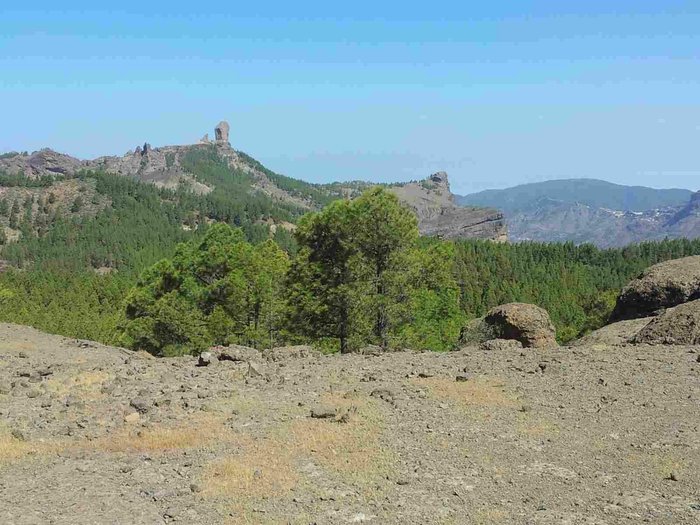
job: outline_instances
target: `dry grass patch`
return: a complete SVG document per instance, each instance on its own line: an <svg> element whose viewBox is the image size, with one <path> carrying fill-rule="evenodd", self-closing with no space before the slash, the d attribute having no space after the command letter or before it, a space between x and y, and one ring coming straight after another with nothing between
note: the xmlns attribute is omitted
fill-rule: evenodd
<svg viewBox="0 0 700 525"><path fill-rule="evenodd" d="M0 430L0 464L14 461L30 457L56 453L65 447L62 443L50 441L25 441L14 436L8 428L2 427Z"/></svg>
<svg viewBox="0 0 700 525"><path fill-rule="evenodd" d="M54 393L60 396L71 394L83 400L91 400L98 399L104 396L100 391L105 382L109 380L111 376L108 372L102 371L85 371L72 376L64 378L53 377L46 381L46 387L48 392Z"/></svg>
<svg viewBox="0 0 700 525"><path fill-rule="evenodd" d="M427 388L431 396L437 399L466 407L503 408L514 408L519 406L518 397L508 391L504 382L493 378L477 377L463 382L459 382L452 379L440 377L414 379L416 383Z"/></svg>
<svg viewBox="0 0 700 525"><path fill-rule="evenodd" d="M200 417L189 420L187 425L170 427L156 427L140 430L136 432L126 430L77 446L83 448L112 453L139 453L143 452L156 453L164 453L207 446L212 443L230 439L232 435L225 427L221 419L212 417Z"/></svg>
<svg viewBox="0 0 700 525"><path fill-rule="evenodd" d="M391 471L392 455L382 448L380 439L384 429L382 419L373 400L348 394L335 393L324 396L322 402L350 414L345 423L326 419L313 419L306 416L272 427L265 436L258 437L242 434L235 437L236 452L209 465L202 475L206 496L223 498L231 502L234 511L244 523L246 515L250 519L252 509L270 499L290 500L295 489L302 488L305 493L318 492L322 487L316 477L336 479L353 485L356 489L365 492L370 490Z"/></svg>

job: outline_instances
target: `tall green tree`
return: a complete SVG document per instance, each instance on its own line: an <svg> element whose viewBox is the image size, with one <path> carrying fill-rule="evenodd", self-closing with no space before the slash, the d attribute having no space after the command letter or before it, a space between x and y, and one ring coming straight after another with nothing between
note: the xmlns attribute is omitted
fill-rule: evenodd
<svg viewBox="0 0 700 525"><path fill-rule="evenodd" d="M418 238L417 218L413 212L401 204L394 194L381 187L377 187L366 191L352 203L353 231L357 248L370 268L370 278L374 292L368 301L373 311L374 325L374 333L382 347L386 348L389 344L389 331L396 320L392 318L392 306L408 302L404 287L413 285L405 280L405 269L408 263L409 249L414 245Z"/></svg>
<svg viewBox="0 0 700 525"><path fill-rule="evenodd" d="M355 236L354 210L351 201L334 201L321 212L309 214L302 218L296 231L296 239L300 249L290 269L288 280L288 309L289 325L293 331L305 337L338 339L341 353L349 352L354 345L356 335L362 324L358 314L358 275L357 268L360 263Z"/></svg>

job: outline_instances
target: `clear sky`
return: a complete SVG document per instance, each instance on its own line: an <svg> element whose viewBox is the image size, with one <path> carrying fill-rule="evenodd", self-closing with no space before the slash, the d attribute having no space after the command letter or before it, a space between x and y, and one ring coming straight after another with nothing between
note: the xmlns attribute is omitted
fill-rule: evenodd
<svg viewBox="0 0 700 525"><path fill-rule="evenodd" d="M700 2L669 0L434 1L426 2L365 1L203 2L120 1L117 8L101 6L113 2L28 1L5 0L0 9L0 151L37 149L46 146L83 158L122 153L147 140L153 146L195 142L223 118L231 123L231 145L252 155L277 172L315 182L352 179L391 181L422 178L435 171L449 171L454 191L462 193L552 178L593 177L628 184L700 189Z"/></svg>

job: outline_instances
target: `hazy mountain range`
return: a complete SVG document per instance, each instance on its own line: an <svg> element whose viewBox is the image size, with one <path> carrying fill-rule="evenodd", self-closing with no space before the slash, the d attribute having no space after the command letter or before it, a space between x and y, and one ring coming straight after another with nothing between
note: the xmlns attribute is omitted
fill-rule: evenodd
<svg viewBox="0 0 700 525"><path fill-rule="evenodd" d="M694 193L687 189L656 189L639 186L625 186L594 179L569 179L527 184L500 190L488 190L469 195L456 197L456 202L462 205L496 207L504 212L509 233L509 240L516 242L530 240L549 242L557 241L588 242L604 247L616 247L638 242L671 238L700 238L700 192Z"/></svg>

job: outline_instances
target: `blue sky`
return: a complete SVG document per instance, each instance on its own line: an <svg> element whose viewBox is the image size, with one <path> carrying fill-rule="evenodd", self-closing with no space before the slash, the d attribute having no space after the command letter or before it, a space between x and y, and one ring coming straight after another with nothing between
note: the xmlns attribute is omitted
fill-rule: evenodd
<svg viewBox="0 0 700 525"><path fill-rule="evenodd" d="M700 189L700 1L628 1L372 2L361 0L350 2L119 2L119 8L101 7L99 2L7 2L0 6L0 151L33 150L46 146L84 158L123 153L146 140L154 145L193 143L223 118L231 122L231 144L255 157L275 171L314 182L354 179L393 181L422 178L437 170L449 171L454 191L463 193L553 178L596 177L624 184Z"/></svg>

